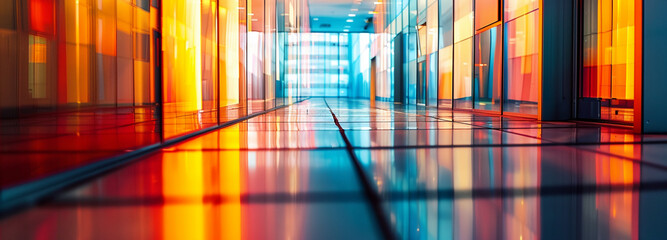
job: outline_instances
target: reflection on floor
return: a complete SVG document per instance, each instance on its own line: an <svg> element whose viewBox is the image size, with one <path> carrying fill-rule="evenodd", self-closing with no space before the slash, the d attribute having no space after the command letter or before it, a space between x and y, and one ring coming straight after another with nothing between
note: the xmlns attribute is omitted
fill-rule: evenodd
<svg viewBox="0 0 667 240"><path fill-rule="evenodd" d="M311 99L190 140L169 148L56 196L44 203L0 220L0 239L25 239L46 238L69 239L147 239L152 238L189 239L378 239L395 237L402 239L646 239L659 239L667 233L667 160L667 135L635 135L628 129L569 122L549 122L384 104L370 110L366 101L335 99Z"/></svg>
<svg viewBox="0 0 667 240"><path fill-rule="evenodd" d="M8 120L3 118L0 122L0 168L4 171L0 172L0 189L21 184L81 166L145 146L159 142L160 138L156 130L155 112L153 107L122 107L120 108L97 109L75 112L66 112Z"/></svg>

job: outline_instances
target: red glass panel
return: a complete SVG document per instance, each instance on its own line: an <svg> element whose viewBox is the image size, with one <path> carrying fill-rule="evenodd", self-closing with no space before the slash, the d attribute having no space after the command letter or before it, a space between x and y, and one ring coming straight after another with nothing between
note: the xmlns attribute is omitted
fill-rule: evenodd
<svg viewBox="0 0 667 240"><path fill-rule="evenodd" d="M36 34L49 35L49 36L54 35L55 31L55 0L30 0L29 5L29 22L30 30L36 33Z"/></svg>

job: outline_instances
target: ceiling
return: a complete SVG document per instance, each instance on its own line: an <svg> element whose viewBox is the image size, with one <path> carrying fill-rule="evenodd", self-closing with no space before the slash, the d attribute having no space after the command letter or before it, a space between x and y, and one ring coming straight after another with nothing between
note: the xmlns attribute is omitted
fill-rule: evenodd
<svg viewBox="0 0 667 240"><path fill-rule="evenodd" d="M311 32L372 32L372 25L366 22L373 17L372 11L375 9L375 2L380 0L309 0L309 12L310 16Z"/></svg>

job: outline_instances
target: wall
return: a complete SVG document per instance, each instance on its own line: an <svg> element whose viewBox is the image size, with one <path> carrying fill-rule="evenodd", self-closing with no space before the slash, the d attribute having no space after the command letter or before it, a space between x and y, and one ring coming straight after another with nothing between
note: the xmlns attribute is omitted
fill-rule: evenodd
<svg viewBox="0 0 667 240"><path fill-rule="evenodd" d="M643 57L642 61L644 65L642 69L643 77L642 83L643 87L642 105L643 119L641 123L644 132L650 133L667 132L667 114L664 110L664 104L666 95L664 90L667 89L667 83L663 71L664 56L667 56L667 46L664 44L667 39L667 27L662 20L664 12L667 11L667 2L658 0L645 0L643 8L643 48L648 50L643 52Z"/></svg>

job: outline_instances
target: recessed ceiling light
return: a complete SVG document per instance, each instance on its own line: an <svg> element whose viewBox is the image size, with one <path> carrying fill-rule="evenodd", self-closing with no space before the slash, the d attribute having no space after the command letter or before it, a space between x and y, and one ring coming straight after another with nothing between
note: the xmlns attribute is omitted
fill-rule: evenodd
<svg viewBox="0 0 667 240"><path fill-rule="evenodd" d="M367 13L373 15L379 13L375 11L370 11Z"/></svg>
<svg viewBox="0 0 667 240"><path fill-rule="evenodd" d="M350 10L353 12L357 12L359 10L355 8Z"/></svg>
<svg viewBox="0 0 667 240"><path fill-rule="evenodd" d="M357 15L355 14L348 14L349 17L354 17Z"/></svg>
<svg viewBox="0 0 667 240"><path fill-rule="evenodd" d="M347 19L346 22L353 22L353 20L351 19Z"/></svg>
<svg viewBox="0 0 667 240"><path fill-rule="evenodd" d="M349 30L347 29L342 30L345 32L349 32Z"/></svg>
<svg viewBox="0 0 667 240"><path fill-rule="evenodd" d="M314 21L318 21L320 19L318 18L313 18Z"/></svg>
<svg viewBox="0 0 667 240"><path fill-rule="evenodd" d="M381 2L377 1L373 3L376 5L382 4L382 2Z"/></svg>

